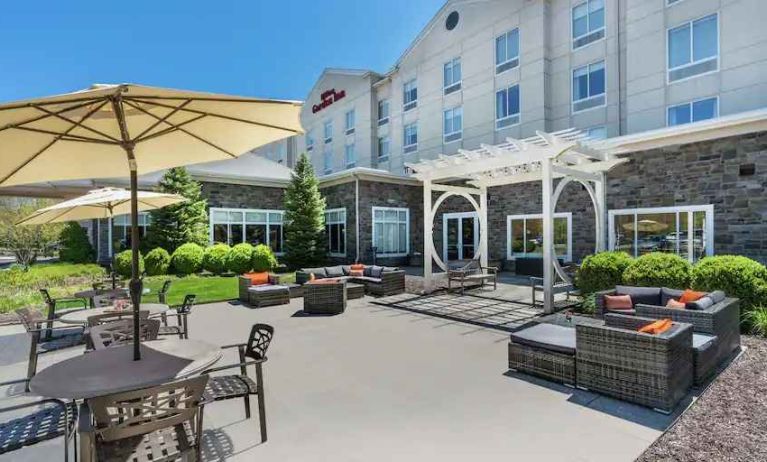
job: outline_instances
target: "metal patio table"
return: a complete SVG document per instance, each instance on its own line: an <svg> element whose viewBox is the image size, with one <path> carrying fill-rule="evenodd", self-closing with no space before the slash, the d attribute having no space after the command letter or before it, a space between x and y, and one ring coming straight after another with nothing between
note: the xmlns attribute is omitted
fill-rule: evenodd
<svg viewBox="0 0 767 462"><path fill-rule="evenodd" d="M113 306L102 307L84 310L79 310L64 314L56 321L67 324L78 324L82 325L87 324L88 317L102 314L111 313L116 315L123 314L127 317L132 317L133 313L132 309L128 309L121 311L115 311ZM140 307L141 311L148 311L150 317L159 315L170 310L169 305L156 303L142 303Z"/></svg>
<svg viewBox="0 0 767 462"><path fill-rule="evenodd" d="M39 372L30 382L30 389L34 394L46 397L70 400L87 399L125 391L144 388L195 375L207 369L222 357L222 352L219 347L200 341L168 338L140 343L141 360L133 360L133 345L127 345L90 352L52 365Z"/></svg>

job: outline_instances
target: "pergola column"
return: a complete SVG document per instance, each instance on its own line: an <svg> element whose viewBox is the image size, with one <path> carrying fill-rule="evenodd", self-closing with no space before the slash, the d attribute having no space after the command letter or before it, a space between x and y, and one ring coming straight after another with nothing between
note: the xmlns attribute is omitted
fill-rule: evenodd
<svg viewBox="0 0 767 462"><path fill-rule="evenodd" d="M488 244L489 225L488 220L488 207L487 200L488 198L487 187L483 186L480 189L480 208L479 212L480 230L480 262L482 266L488 266L489 255Z"/></svg>
<svg viewBox="0 0 767 462"><path fill-rule="evenodd" d="M544 158L541 163L542 183L542 195L543 247L543 280L544 278L543 304L545 313L553 313L554 309L553 302L553 285L554 281L553 254L553 183L552 160L549 158Z"/></svg>
<svg viewBox="0 0 767 462"><path fill-rule="evenodd" d="M423 180L423 215L424 219L423 240L423 267L425 288L427 291L431 290L432 284L432 271L433 249L433 226L432 203L432 184L430 180Z"/></svg>
<svg viewBox="0 0 767 462"><path fill-rule="evenodd" d="M599 252L607 250L606 239L607 233L606 224L607 220L606 213L606 176L605 172L600 172L598 180L594 182L594 188L596 199L596 208L595 212L597 216L597 221L596 252Z"/></svg>

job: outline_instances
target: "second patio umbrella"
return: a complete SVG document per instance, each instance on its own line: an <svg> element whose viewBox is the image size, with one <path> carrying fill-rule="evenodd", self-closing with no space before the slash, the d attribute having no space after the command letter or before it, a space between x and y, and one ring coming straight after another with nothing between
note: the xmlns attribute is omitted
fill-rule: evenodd
<svg viewBox="0 0 767 462"><path fill-rule="evenodd" d="M0 105L0 187L48 181L114 177L123 172L130 173L132 273L130 287L134 310L134 359L140 359L138 313L142 288L138 267L139 248L137 178L140 174L183 165L234 158L252 149L302 132L299 117L301 105L297 102L246 98L126 84L114 85L100 85L78 92Z"/></svg>

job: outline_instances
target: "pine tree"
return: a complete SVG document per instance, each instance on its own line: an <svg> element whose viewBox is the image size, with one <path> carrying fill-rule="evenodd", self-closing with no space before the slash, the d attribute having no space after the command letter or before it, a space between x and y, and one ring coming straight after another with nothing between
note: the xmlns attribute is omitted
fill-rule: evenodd
<svg viewBox="0 0 767 462"><path fill-rule="evenodd" d="M148 228L145 249L160 247L171 253L181 245L189 242L204 246L208 245L208 229L207 202L202 196L200 183L194 180L183 166L167 170L158 186L159 192L176 194L186 197L186 201L151 211L151 223Z"/></svg>
<svg viewBox="0 0 767 462"><path fill-rule="evenodd" d="M95 261L95 251L89 240L86 230L76 222L68 222L65 226L60 236L60 243L59 260L74 263L89 263Z"/></svg>
<svg viewBox="0 0 767 462"><path fill-rule="evenodd" d="M327 257L327 247L324 224L325 200L320 194L318 187L318 182L311 163L306 154L302 154L299 158L292 174L290 183L285 193L285 222L284 226L285 244L285 262L292 268L310 267L324 264Z"/></svg>

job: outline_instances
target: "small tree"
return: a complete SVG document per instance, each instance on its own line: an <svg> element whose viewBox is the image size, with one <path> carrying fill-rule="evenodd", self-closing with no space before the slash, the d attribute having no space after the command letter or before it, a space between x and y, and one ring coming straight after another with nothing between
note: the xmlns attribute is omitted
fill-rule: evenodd
<svg viewBox="0 0 767 462"><path fill-rule="evenodd" d="M54 246L59 240L63 224L31 225L16 225L17 222L39 209L53 204L51 200L39 199L20 200L13 198L1 198L0 203L0 247L11 251L20 265L27 266L34 264L39 256L52 253Z"/></svg>
<svg viewBox="0 0 767 462"><path fill-rule="evenodd" d="M95 251L89 240L86 230L76 222L68 222L61 233L60 237L61 247L59 253L59 260L74 263L86 263L93 262L95 258Z"/></svg>
<svg viewBox="0 0 767 462"><path fill-rule="evenodd" d="M180 245L187 243L194 243L205 247L208 243L208 231L207 202L202 196L200 183L194 180L184 167L170 168L163 177L158 186L160 192L180 195L188 199L183 202L151 211L151 224L148 229L146 240L148 248L161 247L172 254Z"/></svg>
<svg viewBox="0 0 767 462"><path fill-rule="evenodd" d="M293 268L297 268L318 265L325 263L327 250L324 223L325 200L320 194L317 181L310 159L303 153L299 158L286 191L284 204L285 212L285 244L285 262Z"/></svg>

